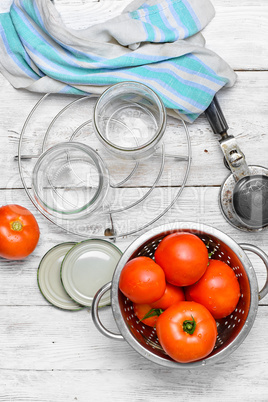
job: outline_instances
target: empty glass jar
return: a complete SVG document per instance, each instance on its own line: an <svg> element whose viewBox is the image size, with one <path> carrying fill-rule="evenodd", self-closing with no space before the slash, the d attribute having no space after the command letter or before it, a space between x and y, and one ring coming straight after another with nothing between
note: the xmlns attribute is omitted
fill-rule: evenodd
<svg viewBox="0 0 268 402"><path fill-rule="evenodd" d="M151 89L143 84L135 82L123 82L109 87L101 96L95 105L94 112L93 124L96 135L104 146L117 157L125 159L141 159L146 158L153 154L160 144L166 127L166 110L159 96Z"/></svg>
<svg viewBox="0 0 268 402"><path fill-rule="evenodd" d="M103 161L97 153L93 149L86 145L74 142L62 142L50 148L39 157L33 171L32 183L33 187L34 195L39 205L43 208L45 212L61 219L77 219L88 215L102 206L104 202L109 186L109 178L108 171Z"/></svg>

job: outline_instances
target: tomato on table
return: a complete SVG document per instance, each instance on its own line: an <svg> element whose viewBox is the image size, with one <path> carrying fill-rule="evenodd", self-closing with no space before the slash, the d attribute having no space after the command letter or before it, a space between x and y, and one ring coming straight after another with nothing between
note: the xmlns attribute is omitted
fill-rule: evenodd
<svg viewBox="0 0 268 402"><path fill-rule="evenodd" d="M216 322L209 311L202 305L195 302L184 301L174 304L162 313L157 320L156 327L157 334L160 344L168 355L177 362L183 363L187 363L202 359L209 355L212 351L215 345L217 334L217 329Z"/></svg>
<svg viewBox="0 0 268 402"><path fill-rule="evenodd" d="M180 301L184 301L185 297L183 289L180 287L172 285L168 283L166 283L166 288L164 294L160 299L155 302L151 303L152 308L165 310L173 304Z"/></svg>
<svg viewBox="0 0 268 402"><path fill-rule="evenodd" d="M165 292L166 284L165 275L163 269L150 258L140 256L128 261L126 265L122 269L119 280L119 288L123 294L135 303L144 304L149 304L161 298Z"/></svg>
<svg viewBox="0 0 268 402"><path fill-rule="evenodd" d="M227 316L233 312L240 298L240 288L238 280L232 268L221 260L210 260L208 267L205 273L199 281L185 289L187 300L192 300L202 304L210 311L214 318L219 319Z"/></svg>
<svg viewBox="0 0 268 402"><path fill-rule="evenodd" d="M165 273L167 282L177 286L187 286L196 282L203 275L207 268L209 256L208 255L208 251L202 240L197 236L190 233L179 232L167 236L162 240L156 250L154 255L156 263L162 267Z"/></svg>
<svg viewBox="0 0 268 402"><path fill-rule="evenodd" d="M16 260L23 259L33 252L38 242L40 234L38 223L32 213L27 209L18 205L13 204L9 205L3 206L0 209L0 256L7 259Z"/></svg>

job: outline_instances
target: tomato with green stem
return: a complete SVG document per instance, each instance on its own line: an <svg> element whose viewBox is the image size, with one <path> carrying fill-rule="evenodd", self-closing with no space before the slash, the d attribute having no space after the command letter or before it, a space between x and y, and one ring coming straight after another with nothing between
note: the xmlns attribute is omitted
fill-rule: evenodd
<svg viewBox="0 0 268 402"><path fill-rule="evenodd" d="M164 310L159 309L155 309L150 306L152 305L146 304L141 304L133 303L133 306L134 312L138 319L143 323L151 327L155 327L158 318L163 311Z"/></svg>
<svg viewBox="0 0 268 402"><path fill-rule="evenodd" d="M38 223L32 213L27 209L21 206L13 204L1 206L0 211L0 257L12 260L19 260L24 258L33 252L38 242L40 234Z"/></svg>
<svg viewBox="0 0 268 402"><path fill-rule="evenodd" d="M196 302L182 301L172 305L157 318L156 328L157 334L160 344L167 354L174 360L181 363L187 363L196 361L207 357L212 351L215 345L217 336L217 328L216 321L208 310L202 305Z"/></svg>

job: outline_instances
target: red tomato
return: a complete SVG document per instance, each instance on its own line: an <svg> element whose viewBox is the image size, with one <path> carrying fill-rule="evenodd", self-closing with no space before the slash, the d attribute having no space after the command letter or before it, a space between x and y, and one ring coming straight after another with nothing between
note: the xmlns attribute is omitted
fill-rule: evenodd
<svg viewBox="0 0 268 402"><path fill-rule="evenodd" d="M163 269L165 273L167 281L176 286L187 286L196 282L204 273L207 267L208 261L208 252L206 247L202 240L195 235L190 233L179 232L166 236L161 242L155 252L155 260Z"/></svg>
<svg viewBox="0 0 268 402"><path fill-rule="evenodd" d="M210 311L214 318L219 319L231 314L238 302L240 297L240 287L236 276L232 268L222 261L216 260L211 260L205 273L197 283L185 289L187 300L192 300L202 304Z"/></svg>
<svg viewBox="0 0 268 402"><path fill-rule="evenodd" d="M138 319L148 326L155 327L158 317L160 314L159 310L154 312L152 312L153 316L144 319L144 318L152 309L151 305L147 304L140 304L134 303L133 306L135 315L139 318Z"/></svg>
<svg viewBox="0 0 268 402"><path fill-rule="evenodd" d="M180 301L184 301L185 297L183 289L179 287L166 283L166 288L164 294L160 299L153 303L150 304L152 308L165 310L173 304Z"/></svg>
<svg viewBox="0 0 268 402"><path fill-rule="evenodd" d="M213 349L215 345L217 334L217 330L216 321L205 307L198 303L185 301L174 304L162 313L159 317L156 324L156 329L158 338L161 345L167 354L176 361L182 363L187 363L202 359L209 355Z"/></svg>
<svg viewBox="0 0 268 402"><path fill-rule="evenodd" d="M30 211L25 208L18 205L7 205L0 208L0 256L7 259L16 260L23 259L33 252L38 242L40 234L39 227L35 218Z"/></svg>
<svg viewBox="0 0 268 402"><path fill-rule="evenodd" d="M121 272L119 282L119 287L123 294L135 303L145 304L149 304L161 298L165 291L166 286L165 275L161 267L154 262L150 257L138 257L129 261L124 267Z"/></svg>

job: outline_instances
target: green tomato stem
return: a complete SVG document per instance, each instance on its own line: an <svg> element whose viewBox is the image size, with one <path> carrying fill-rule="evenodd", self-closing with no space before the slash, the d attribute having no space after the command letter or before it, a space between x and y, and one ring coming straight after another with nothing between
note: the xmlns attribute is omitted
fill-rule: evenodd
<svg viewBox="0 0 268 402"><path fill-rule="evenodd" d="M192 320L185 320L183 323L183 330L190 335L192 335L194 333L196 326L196 322L193 316L192 315Z"/></svg>
<svg viewBox="0 0 268 402"><path fill-rule="evenodd" d="M21 222L19 221L15 221L11 223L11 229L15 231L21 231L23 228L23 226Z"/></svg>
<svg viewBox="0 0 268 402"><path fill-rule="evenodd" d="M160 316L162 314L163 310L161 309L153 309L153 308L139 321L142 321L148 318L155 316Z"/></svg>

